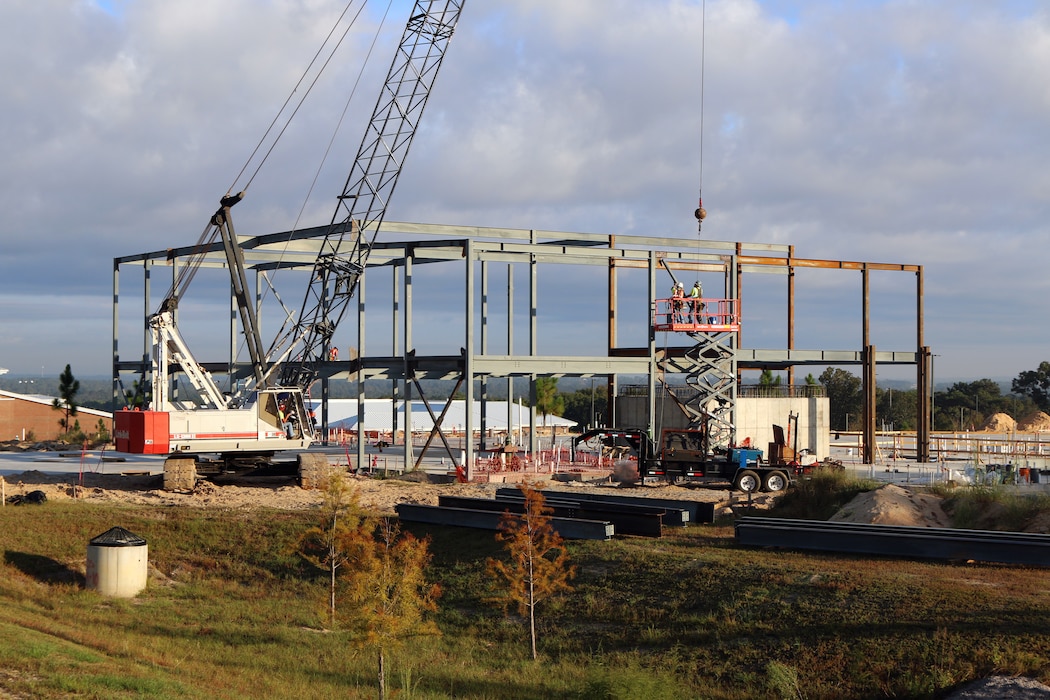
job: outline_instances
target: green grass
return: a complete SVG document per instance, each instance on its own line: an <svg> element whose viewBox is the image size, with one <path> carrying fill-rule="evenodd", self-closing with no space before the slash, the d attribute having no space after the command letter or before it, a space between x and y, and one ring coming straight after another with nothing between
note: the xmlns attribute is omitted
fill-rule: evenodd
<svg viewBox="0 0 1050 700"><path fill-rule="evenodd" d="M941 487L935 492L944 497L943 506L952 519L953 526L961 528L1020 532L1025 530L1039 518L1050 519L1050 494L1044 493L1027 494L999 485L985 485L951 489Z"/></svg>
<svg viewBox="0 0 1050 700"><path fill-rule="evenodd" d="M966 566L738 548L727 525L673 530L661 539L619 538L609 542L573 542L569 547L579 571L573 593L540 607L540 662L530 660L526 628L485 605L484 559L500 551L489 532L412 524L405 529L432 537L432 575L445 590L436 619L443 635L414 639L389 662L388 689L399 698L749 698L940 697L950 687L994 673L1029 675L1050 683L1050 576L1043 570L995 566ZM304 566L290 548L311 517L308 513L220 511L99 505L72 502L0 509L4 553L0 575L0 689L25 697L140 698L375 698L372 654L355 652L345 632L323 630L325 576ZM86 542L116 524L147 539L151 564L163 575L133 600L110 599L82 588Z"/></svg>
<svg viewBox="0 0 1050 700"><path fill-rule="evenodd" d="M843 471L824 469L816 471L812 476L800 479L778 499L770 514L775 517L820 520L828 520L842 507L860 493L879 488L882 484L876 481L857 478Z"/></svg>

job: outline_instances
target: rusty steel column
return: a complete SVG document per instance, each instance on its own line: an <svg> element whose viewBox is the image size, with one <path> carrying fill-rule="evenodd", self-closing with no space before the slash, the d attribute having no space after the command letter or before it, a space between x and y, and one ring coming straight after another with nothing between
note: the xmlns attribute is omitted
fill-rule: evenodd
<svg viewBox="0 0 1050 700"><path fill-rule="evenodd" d="M874 463L875 447L874 433L877 422L875 407L876 383L874 353L874 347L870 342L870 271L868 266L865 262L861 267L862 275L862 340L863 354L862 377L862 425L861 429L862 439L861 451L864 463L869 464Z"/></svg>
<svg viewBox="0 0 1050 700"><path fill-rule="evenodd" d="M789 248L787 264L788 276L788 301L787 336L787 348L789 351L795 349L795 270L793 262L795 248L792 244ZM789 387L793 387L795 383L795 373L794 364L788 366L788 373L787 382Z"/></svg>
<svg viewBox="0 0 1050 700"><path fill-rule="evenodd" d="M607 328L609 357L613 355L617 337L616 322L617 289L616 280L616 262L615 258L610 257L608 271L608 324ZM605 425L612 426L617 425L615 402L616 394L616 376L611 374L607 376L607 404ZM615 248L615 235L609 235L609 249Z"/></svg>
<svg viewBox="0 0 1050 700"><path fill-rule="evenodd" d="M931 408L934 389L933 387L932 352L924 342L924 269L920 265L916 273L916 332L917 346L920 356L917 365L917 392L918 396L916 436L916 460L923 463L930 461L930 445L932 426Z"/></svg>

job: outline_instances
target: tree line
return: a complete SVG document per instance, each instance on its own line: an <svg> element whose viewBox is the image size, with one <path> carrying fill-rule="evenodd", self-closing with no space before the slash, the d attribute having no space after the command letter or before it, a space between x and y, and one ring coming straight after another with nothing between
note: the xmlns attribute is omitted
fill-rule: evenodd
<svg viewBox="0 0 1050 700"><path fill-rule="evenodd" d="M1050 362L1045 361L1035 370L1021 372L1012 380L1010 392L1004 394L1000 385L993 380L985 378L970 382L955 382L945 389L934 392L933 401L932 428L936 430L951 431L978 429L993 415L1001 412L1020 422L1039 411L1050 413ZM818 378L829 399L831 417L830 424L832 430L860 430L863 405L862 379L845 370L829 367ZM880 388L876 387L876 420L878 429L897 430L916 430L918 397L915 389Z"/></svg>
<svg viewBox="0 0 1050 700"><path fill-rule="evenodd" d="M1011 391L1005 394L997 382L987 378L969 382L955 382L945 389L933 392L933 430L964 430L978 428L992 415L1003 412L1019 422L1039 411L1050 413L1050 361L1042 361L1035 370L1022 371L1011 381ZM537 378L537 410L543 415L557 415L574 421L582 428L604 424L608 416L608 394L605 383L571 392L559 392L557 377ZM855 430L860 428L863 403L862 379L844 369L828 367L815 380L811 374L805 378L806 384L820 383L829 399L831 430ZM86 400L84 386L75 378L68 364L54 386L61 399L55 400L55 408L63 413L59 422L64 431L72 433L81 430L75 421L77 406L112 411L112 399L102 400L103 382L87 382L94 400ZM915 430L917 426L917 391L913 389L884 388L876 387L877 429ZM763 385L778 385L780 377L765 370L759 382ZM141 393L126 390L128 405L142 405ZM112 384L107 382L103 390L112 393Z"/></svg>

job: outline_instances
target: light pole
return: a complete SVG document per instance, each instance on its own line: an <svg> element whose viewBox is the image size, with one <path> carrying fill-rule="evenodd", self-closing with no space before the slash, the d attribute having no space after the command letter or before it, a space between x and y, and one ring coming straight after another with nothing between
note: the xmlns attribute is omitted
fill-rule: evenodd
<svg viewBox="0 0 1050 700"><path fill-rule="evenodd" d="M846 412L845 417L845 432L849 432L849 424L850 414Z"/></svg>

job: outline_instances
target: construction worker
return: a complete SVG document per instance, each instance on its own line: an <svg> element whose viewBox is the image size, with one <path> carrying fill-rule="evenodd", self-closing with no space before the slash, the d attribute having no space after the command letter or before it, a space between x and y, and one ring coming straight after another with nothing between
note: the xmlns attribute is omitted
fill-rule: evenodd
<svg viewBox="0 0 1050 700"><path fill-rule="evenodd" d="M684 303L685 292L683 283L679 282L672 287L672 300L673 322L678 323L684 322Z"/></svg>
<svg viewBox="0 0 1050 700"><path fill-rule="evenodd" d="M282 401L278 407L278 414L282 427L288 439L292 439L294 425L292 416L288 411L285 403Z"/></svg>
<svg viewBox="0 0 1050 700"><path fill-rule="evenodd" d="M693 286L689 296L691 323L695 324L703 322L700 313L705 307L704 303L700 301L702 297L702 289L700 281L696 281Z"/></svg>

